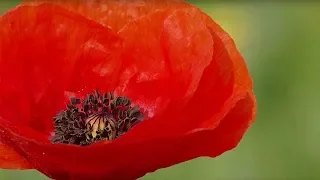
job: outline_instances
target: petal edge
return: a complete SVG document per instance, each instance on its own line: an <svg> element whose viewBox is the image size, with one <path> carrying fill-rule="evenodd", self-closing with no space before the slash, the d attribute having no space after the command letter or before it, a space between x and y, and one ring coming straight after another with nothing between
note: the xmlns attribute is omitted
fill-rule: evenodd
<svg viewBox="0 0 320 180"><path fill-rule="evenodd" d="M0 143L0 168L3 169L17 169L21 170L28 169L32 169L32 167L27 161L11 148L4 144Z"/></svg>

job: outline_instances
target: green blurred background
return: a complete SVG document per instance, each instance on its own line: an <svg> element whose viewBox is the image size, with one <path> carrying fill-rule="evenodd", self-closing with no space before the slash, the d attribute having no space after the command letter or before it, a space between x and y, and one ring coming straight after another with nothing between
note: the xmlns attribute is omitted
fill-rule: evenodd
<svg viewBox="0 0 320 180"><path fill-rule="evenodd" d="M245 1L236 3L232 1L207 3L198 1L198 3L194 3L205 11L225 29L231 34L247 62L255 83L255 91L258 102L258 115L255 123L249 130L237 148L214 159L200 158L146 175L140 180L173 180L177 179L192 180L269 180L292 179L296 180L311 179L320 179L320 85L319 81L320 53L320 3L313 3L309 2L301 3L296 2L286 3ZM35 171L16 171L0 170L0 180L23 179L43 180L48 178ZM17 1L0 1L0 12L2 13L19 3Z"/></svg>

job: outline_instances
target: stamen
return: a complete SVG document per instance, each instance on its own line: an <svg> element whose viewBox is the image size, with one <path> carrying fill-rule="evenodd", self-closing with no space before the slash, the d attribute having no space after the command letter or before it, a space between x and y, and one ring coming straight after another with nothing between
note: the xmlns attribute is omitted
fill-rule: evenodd
<svg viewBox="0 0 320 180"><path fill-rule="evenodd" d="M103 140L113 140L119 137L128 131L143 119L143 116L138 106L131 106L131 100L124 96L114 97L114 93L107 93L101 94L97 90L93 93L87 95L86 99L82 100L78 98L71 98L66 110L59 113L53 118L54 122L54 136L50 139L54 143L59 143L83 145L89 145L95 142Z"/></svg>

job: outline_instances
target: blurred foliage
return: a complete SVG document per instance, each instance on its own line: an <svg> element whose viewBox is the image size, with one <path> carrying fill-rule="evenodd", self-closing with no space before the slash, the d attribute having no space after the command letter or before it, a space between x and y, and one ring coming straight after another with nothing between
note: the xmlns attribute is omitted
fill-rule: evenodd
<svg viewBox="0 0 320 180"><path fill-rule="evenodd" d="M320 105L320 83L316 80L319 76L320 56L319 50L320 44L320 3L303 2L281 3L271 3L248 1L242 3L228 2L211 3L203 1L202 3L194 3L206 12L232 35L247 62L255 83L255 90L258 101L258 116L255 124L251 127L238 147L215 159L205 158L200 158L146 175L142 180L171 180L175 179L194 180L198 179L207 180L217 179L228 180L245 180L250 179L254 180L275 179L320 179L320 145L319 141L320 133L319 109ZM13 179L47 179L37 171L14 171L0 170L0 179L8 180ZM0 1L0 13L14 6L17 1Z"/></svg>

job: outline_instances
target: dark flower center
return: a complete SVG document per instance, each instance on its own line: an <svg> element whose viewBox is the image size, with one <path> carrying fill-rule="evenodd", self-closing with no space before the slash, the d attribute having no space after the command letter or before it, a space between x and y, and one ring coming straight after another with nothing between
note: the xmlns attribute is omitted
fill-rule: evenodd
<svg viewBox="0 0 320 180"><path fill-rule="evenodd" d="M141 121L143 117L138 106L131 106L131 100L123 96L114 97L113 93L106 93L102 94L97 90L93 93L87 95L86 99L82 100L78 98L71 98L66 110L59 113L53 118L54 122L54 136L50 139L54 143L60 143L82 145L89 145L95 142L103 140L112 140L122 135L131 129L135 125Z"/></svg>

